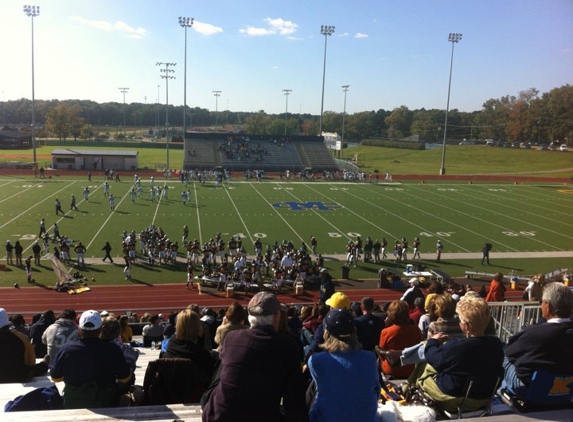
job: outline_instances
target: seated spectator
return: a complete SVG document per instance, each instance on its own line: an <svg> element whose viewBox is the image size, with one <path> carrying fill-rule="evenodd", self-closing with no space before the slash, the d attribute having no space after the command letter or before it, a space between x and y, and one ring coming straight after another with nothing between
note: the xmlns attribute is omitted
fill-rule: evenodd
<svg viewBox="0 0 573 422"><path fill-rule="evenodd" d="M386 355L389 351L401 350L419 343L422 339L420 330L411 321L409 317L409 307L407 302L403 301L392 301L388 308L387 327L382 330L379 342L379 349L383 358L382 365L382 369L385 374L398 378L407 378L414 369L414 365L397 366L390 363Z"/></svg>
<svg viewBox="0 0 573 422"><path fill-rule="evenodd" d="M405 291L400 300L407 302L410 308L413 308L415 299L419 297L424 300L425 298L424 294L420 287L420 282L418 277L414 277L409 280L410 287Z"/></svg>
<svg viewBox="0 0 573 422"><path fill-rule="evenodd" d="M120 348L129 367L133 376L131 384L135 383L135 377L134 373L136 368L136 363L139 356L139 351L130 346L130 344L121 342L121 326L119 321L114 317L108 316L102 323L100 335L100 339L116 345ZM126 320L127 316L124 315Z"/></svg>
<svg viewBox="0 0 573 422"><path fill-rule="evenodd" d="M35 356L42 358L47 354L47 345L42 342L42 336L44 332L49 326L55 322L55 315L52 310L48 310L42 314L38 321L32 324L30 328L30 340L34 348L35 352Z"/></svg>
<svg viewBox="0 0 573 422"><path fill-rule="evenodd" d="M541 300L541 311L545 322L530 326L510 338L505 349L506 358L504 362L505 376L501 387L520 397L525 397L533 374L537 370L544 370L552 373L566 375L573 375L573 360L570 352L573 348L573 323L571 319L573 310L573 291L563 284L555 282L547 284L544 288Z"/></svg>
<svg viewBox="0 0 573 422"><path fill-rule="evenodd" d="M417 297L414 301L413 307L410 309L409 316L413 323L417 326L418 326L421 316L425 314L425 310L424 305L425 302L423 298L419 297Z"/></svg>
<svg viewBox="0 0 573 422"><path fill-rule="evenodd" d="M162 343L161 342L163 339L163 334L164 328L159 322L159 316L156 314L149 319L149 324L142 328L143 341L144 347L150 347L152 342Z"/></svg>
<svg viewBox="0 0 573 422"><path fill-rule="evenodd" d="M47 347L47 355L51 361L63 345L67 343L77 341L78 337L78 329L75 322L76 318L76 312L72 309L66 309L59 315L58 319L45 330L42 336L42 341Z"/></svg>
<svg viewBox="0 0 573 422"><path fill-rule="evenodd" d="M228 308L222 323L217 329L215 335L214 342L219 346L214 350L220 351L225 337L230 331L239 330L249 328L244 323L246 316L246 312L242 305L235 301Z"/></svg>
<svg viewBox="0 0 573 422"><path fill-rule="evenodd" d="M164 338L164 339L168 339L175 333L175 329L176 321L178 313L174 312L171 312L168 317L168 322L165 326L163 334Z"/></svg>
<svg viewBox="0 0 573 422"><path fill-rule="evenodd" d="M214 376L212 385L202 398L203 420L220 422L233 421L267 422L271 421L302 422L309 421L305 400L305 390L296 343L286 335L277 332L280 319L281 305L275 295L267 292L259 292L249 301L248 308L250 329L233 331L228 333L221 348L219 373Z"/></svg>
<svg viewBox="0 0 573 422"><path fill-rule="evenodd" d="M523 299L525 300L539 302L542 297L543 286L545 285L545 274L538 274L530 279L524 291Z"/></svg>
<svg viewBox="0 0 573 422"><path fill-rule="evenodd" d="M195 362L197 366L205 371L205 381L207 385L210 382L213 372L215 362L211 355L205 349L203 343L203 328L197 314L189 309L185 309L178 314L176 322L176 330L174 335L169 339L164 357L167 358L184 358L189 359Z"/></svg>
<svg viewBox="0 0 573 422"><path fill-rule="evenodd" d="M131 343L133 336L133 331L131 327L129 325L129 318L127 315L123 315L119 317L119 322L121 330L121 339L122 343L129 344Z"/></svg>
<svg viewBox="0 0 573 422"><path fill-rule="evenodd" d="M354 420L364 422L379 420L376 415L380 393L380 385L375 356L369 352L361 350L361 346L357 339L354 318L349 311L341 309L333 309L325 317L324 343L320 346L325 352L312 355L308 362L309 369L316 386L316 398L310 409L309 417L311 422L348 421Z"/></svg>
<svg viewBox="0 0 573 422"><path fill-rule="evenodd" d="M364 297L361 301L361 309L363 313L362 315L356 318L356 322L365 328L366 335L361 338L362 346L363 350L373 351L378 343L382 329L384 328L385 324L383 319L373 314L375 306L374 301L371 297Z"/></svg>
<svg viewBox="0 0 573 422"><path fill-rule="evenodd" d="M438 318L429 324L427 334L427 339L440 332L446 334L451 338L456 337L466 337L460 327L460 321L456 315L456 303L450 294L445 294L437 295L432 302L432 313Z"/></svg>
<svg viewBox="0 0 573 422"><path fill-rule="evenodd" d="M429 309L429 304L431 299L436 296L444 293L444 289L443 285L439 282L435 280L430 284L430 285L427 290L427 294L425 300L424 307L426 311Z"/></svg>
<svg viewBox="0 0 573 422"><path fill-rule="evenodd" d="M485 335L485 330L490 320L490 313L488 305L484 300L470 296L459 301L456 308L459 319L459 325L466 338L451 338L446 334L439 332L431 336L426 343L424 353L427 364L423 373L417 381L418 385L429 395L438 402L448 411L456 411L457 407L465 398L464 407L467 411L477 410L489 402L496 383L502 373L503 351L503 346L498 337ZM468 378L474 378L474 382L468 397L464 398Z"/></svg>
<svg viewBox="0 0 573 422"><path fill-rule="evenodd" d="M324 318L331 308L325 304L315 304L312 309L312 313L302 322L301 339L304 346L310 345L315 333L318 326L322 324Z"/></svg>
<svg viewBox="0 0 573 422"><path fill-rule="evenodd" d="M103 341L99 338L102 324L101 318L98 312L94 310L87 310L81 316L79 322L79 341L68 343L63 346L50 363L50 372L53 382L65 382L63 399L65 408L89 408L114 407L118 405L120 395L122 391L121 384L126 385L132 379L132 374L121 350L115 345L109 342Z"/></svg>
<svg viewBox="0 0 573 422"><path fill-rule="evenodd" d="M28 337L17 330L10 330L10 324L6 310L0 307L0 383L20 383L29 380L31 376L41 373L40 366L35 371L35 356L34 349ZM47 366L43 363L43 372L46 372Z"/></svg>
<svg viewBox="0 0 573 422"><path fill-rule="evenodd" d="M212 308L206 307L202 310L200 319L204 323L209 326L210 343L213 344L215 343L214 339L217 328L221 325L221 321L217 319L217 314Z"/></svg>
<svg viewBox="0 0 573 422"><path fill-rule="evenodd" d="M213 344L211 340L212 336L210 330L210 325L203 321L200 321L202 326L203 330L202 338L204 346L207 351L211 351L213 348ZM197 315L201 315L200 307L196 304L191 304L186 308L194 311Z"/></svg>
<svg viewBox="0 0 573 422"><path fill-rule="evenodd" d="M25 335L29 338L30 334L29 329L26 325L24 317L20 314L15 314L10 317L11 326L10 329L18 331Z"/></svg>

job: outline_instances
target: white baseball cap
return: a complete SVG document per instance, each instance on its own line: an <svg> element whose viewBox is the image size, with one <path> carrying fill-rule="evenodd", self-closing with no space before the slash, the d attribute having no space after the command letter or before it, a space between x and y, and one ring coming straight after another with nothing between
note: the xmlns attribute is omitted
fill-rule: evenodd
<svg viewBox="0 0 573 422"><path fill-rule="evenodd" d="M85 331L94 331L100 328L102 324L101 316L98 311L92 310L87 311L83 312L80 318L79 323L79 328Z"/></svg>

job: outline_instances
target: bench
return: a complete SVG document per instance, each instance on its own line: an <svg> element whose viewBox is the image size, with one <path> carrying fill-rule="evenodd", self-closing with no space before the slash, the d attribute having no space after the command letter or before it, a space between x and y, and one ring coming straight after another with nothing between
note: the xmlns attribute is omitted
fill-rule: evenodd
<svg viewBox="0 0 573 422"><path fill-rule="evenodd" d="M6 403L20 395L23 395L37 388L43 387L47 387L53 384L47 373L46 375L35 377L28 381L23 383L0 383L0 414L4 413L4 407ZM135 371L136 385L143 385L146 370L149 362L158 358L160 350L155 350L141 347L137 348L140 352ZM61 382L56 384L61 394L65 383ZM0 417L0 420L5 421L5 417ZM136 341L141 340L138 337Z"/></svg>
<svg viewBox="0 0 573 422"><path fill-rule="evenodd" d="M451 276L444 272L439 269L431 269L430 272L435 276L437 281L441 284L447 285L453 282L453 280Z"/></svg>
<svg viewBox="0 0 573 422"><path fill-rule="evenodd" d="M200 422L202 413L201 408L199 404L177 404L175 405L162 405L108 408L92 409L76 409L44 411L32 411L4 413L2 418L3 422L60 422L71 421L90 422L113 421L140 421L171 422L175 420L179 420L187 422Z"/></svg>
<svg viewBox="0 0 573 422"><path fill-rule="evenodd" d="M494 278L497 274L478 271L465 271L465 277L470 279L477 278ZM511 281L519 281L528 282L531 277L521 276L516 275L511 273L503 276Z"/></svg>

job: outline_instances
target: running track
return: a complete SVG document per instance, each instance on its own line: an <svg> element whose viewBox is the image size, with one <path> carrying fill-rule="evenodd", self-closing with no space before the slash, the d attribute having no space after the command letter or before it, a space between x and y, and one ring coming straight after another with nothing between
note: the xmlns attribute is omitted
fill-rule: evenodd
<svg viewBox="0 0 573 422"><path fill-rule="evenodd" d="M163 284L161 285L90 286L91 291L80 294L72 295L39 287L13 288L0 288L0 306L6 309L9 314L21 313L29 322L33 314L51 309L57 314L63 309L71 308L79 312L87 309L104 310L122 315L127 311L137 312L140 317L145 312L166 314L186 308L190 303L195 303L202 307L227 307L234 300L246 305L252 296L237 291L234 298L226 298L224 292L217 292L215 288L203 287L201 294L196 290L186 290L184 284ZM339 280L336 290L345 292L352 301L359 301L366 296L371 296L378 304L401 298L403 290L377 289L374 281L345 281ZM317 303L319 291L305 291L303 295L295 296L291 290L278 295L280 302L287 304ZM507 290L506 295L510 300L521 300L522 291Z"/></svg>

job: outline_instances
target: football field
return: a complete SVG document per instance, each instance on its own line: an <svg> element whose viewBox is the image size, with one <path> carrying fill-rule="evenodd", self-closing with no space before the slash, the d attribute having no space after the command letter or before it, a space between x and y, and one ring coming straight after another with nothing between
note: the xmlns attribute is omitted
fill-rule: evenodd
<svg viewBox="0 0 573 422"><path fill-rule="evenodd" d="M115 197L115 211L110 210L109 197L104 195L104 177L59 177L40 179L17 177L0 178L0 239L18 241L24 246L24 256L29 255L39 232L39 221L44 218L48 232L52 235L55 222L61 233L76 242L81 241L87 248L86 257L103 257L101 249L108 240L112 245L114 254L121 255L121 236L123 231L138 233L152 224L163 229L169 238L181 244L182 227L188 225L190 239L196 238L203 244L220 233L226 243L231 236L240 236L248 253L253 254L253 242L259 237L265 246L276 241L292 241L297 248L313 236L318 239L318 252L326 255L343 254L348 241L370 236L373 240L385 238L391 250L395 240L406 237L411 243L415 236L421 239L421 253L434 254L437 239L444 243L444 252L456 254L479 253L484 243L493 243L493 252L522 253L573 251L573 188L560 184L538 183L445 183L395 182L383 183L311 182L267 180L260 182L237 179L219 186L213 181L191 182L186 186L178 180L155 177L153 185L163 191L168 186L168 195L150 199L151 180L148 174L141 178L141 196L130 192L135 187L133 177L124 175L121 182L109 181L109 193ZM55 200L60 199L65 215L55 213ZM70 210L71 194L76 196L78 210ZM185 205L182 199L183 191L190 197ZM84 188L89 188L89 198L84 200Z"/></svg>

